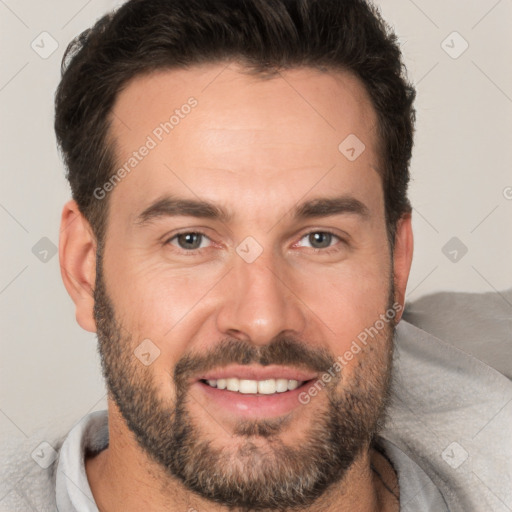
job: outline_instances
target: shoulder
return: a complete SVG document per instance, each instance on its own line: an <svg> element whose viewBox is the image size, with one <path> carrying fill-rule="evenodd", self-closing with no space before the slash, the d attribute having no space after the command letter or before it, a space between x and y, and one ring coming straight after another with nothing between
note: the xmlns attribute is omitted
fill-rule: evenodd
<svg viewBox="0 0 512 512"><path fill-rule="evenodd" d="M55 476L59 452L65 436L53 436L47 433L37 433L25 439L11 438L3 442L0 451L2 478L0 484L0 509L5 510L36 510L40 512L52 512L56 511L55 490Z"/></svg>
<svg viewBox="0 0 512 512"><path fill-rule="evenodd" d="M450 511L483 510L499 510L500 503L511 502L512 461L509 455L512 451L512 438L509 434L512 417L512 390L510 357L511 339L509 299L510 291L502 295L498 294L437 293L406 305L404 319L397 325L391 400L389 405L386 426L381 434L422 469L439 490Z"/></svg>
<svg viewBox="0 0 512 512"><path fill-rule="evenodd" d="M482 293L442 292L428 295L412 302L407 302L404 311L404 320L467 353L487 364L512 380L512 359L510 355L512 348L512 289L500 292Z"/></svg>

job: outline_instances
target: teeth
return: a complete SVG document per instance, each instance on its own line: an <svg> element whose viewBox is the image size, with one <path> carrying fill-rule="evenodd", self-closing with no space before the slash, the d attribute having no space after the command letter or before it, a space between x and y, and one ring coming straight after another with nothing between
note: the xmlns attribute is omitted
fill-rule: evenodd
<svg viewBox="0 0 512 512"><path fill-rule="evenodd" d="M234 378L228 378L226 379L214 379L206 381L210 386L237 392L244 394L263 394L267 395L294 390L304 383L303 382L291 379L269 379L260 381Z"/></svg>
<svg viewBox="0 0 512 512"><path fill-rule="evenodd" d="M239 391L239 385L240 383L239 379L233 378L229 378L227 379L226 380L226 389L230 391Z"/></svg>
<svg viewBox="0 0 512 512"><path fill-rule="evenodd" d="M258 382L253 380L241 380L243 379L239 380L239 387L238 391L241 393L246 394L253 394L258 392Z"/></svg>
<svg viewBox="0 0 512 512"><path fill-rule="evenodd" d="M288 383L288 390L293 390L300 386L299 385L298 381L294 380L289 380Z"/></svg>
<svg viewBox="0 0 512 512"><path fill-rule="evenodd" d="M257 389L258 393L263 394L272 394L276 393L277 389L276 388L276 380L274 379L267 379L269 380L258 381L257 385Z"/></svg>
<svg viewBox="0 0 512 512"><path fill-rule="evenodd" d="M286 379L277 379L276 382L276 391L279 392L284 392L288 390L288 382L290 382Z"/></svg>

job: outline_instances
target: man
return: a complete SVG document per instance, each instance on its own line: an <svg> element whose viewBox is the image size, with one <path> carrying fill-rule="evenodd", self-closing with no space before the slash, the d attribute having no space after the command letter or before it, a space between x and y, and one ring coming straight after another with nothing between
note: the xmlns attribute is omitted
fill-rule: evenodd
<svg viewBox="0 0 512 512"><path fill-rule="evenodd" d="M510 503L510 461L491 446L500 477L492 478L477 464L469 471L460 461L468 450L478 459L481 446L478 434L512 397L510 382L503 376L405 322L400 323L413 250L410 203L407 198L414 115L414 91L404 78L397 41L374 8L362 1L265 0L223 1L132 0L82 34L68 49L56 100L56 133L67 167L74 200L64 205L59 253L64 284L75 304L78 324L96 334L109 395L108 412L90 413L67 435L54 468L55 504L59 511L206 511L293 510L302 511L495 510ZM479 383L467 405L474 430L453 430L451 411L470 377ZM433 431L428 418L440 413L438 424ZM496 425L502 427L509 407Z"/></svg>

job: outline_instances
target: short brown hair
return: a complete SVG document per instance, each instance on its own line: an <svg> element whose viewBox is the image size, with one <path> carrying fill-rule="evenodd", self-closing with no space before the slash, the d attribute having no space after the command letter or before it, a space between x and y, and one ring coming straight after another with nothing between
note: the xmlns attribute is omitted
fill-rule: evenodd
<svg viewBox="0 0 512 512"><path fill-rule="evenodd" d="M289 68L304 67L349 71L361 80L370 96L377 115L388 236L393 247L396 224L400 217L412 210L407 195L415 116L413 105L415 90L407 81L396 36L385 23L376 8L364 0L130 0L115 11L104 16L91 28L84 31L69 44L62 61L62 78L55 97L55 129L59 146L64 158L73 197L101 242L104 234L108 209L108 198L99 201L92 192L107 181L114 172L116 163L113 141L108 140L111 110L118 93L135 76L161 69L171 69L209 62L238 61L253 72L266 74Z"/></svg>

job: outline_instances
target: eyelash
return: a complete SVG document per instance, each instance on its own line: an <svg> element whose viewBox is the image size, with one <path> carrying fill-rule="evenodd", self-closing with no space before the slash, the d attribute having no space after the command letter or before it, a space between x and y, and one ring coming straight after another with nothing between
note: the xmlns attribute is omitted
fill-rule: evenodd
<svg viewBox="0 0 512 512"><path fill-rule="evenodd" d="M206 234L200 231L183 231L175 234L170 238L166 239L163 245L170 245L170 242L178 237L178 236L188 234L195 234L211 240ZM300 240L312 234L316 233L329 234L343 243L346 242L340 236L329 230L312 230L301 236ZM308 249L316 253L330 254L339 251L338 244L325 248L317 248L309 247ZM188 256L194 256L203 252L206 248L194 249L188 250L182 249L176 246L173 246L179 253Z"/></svg>

